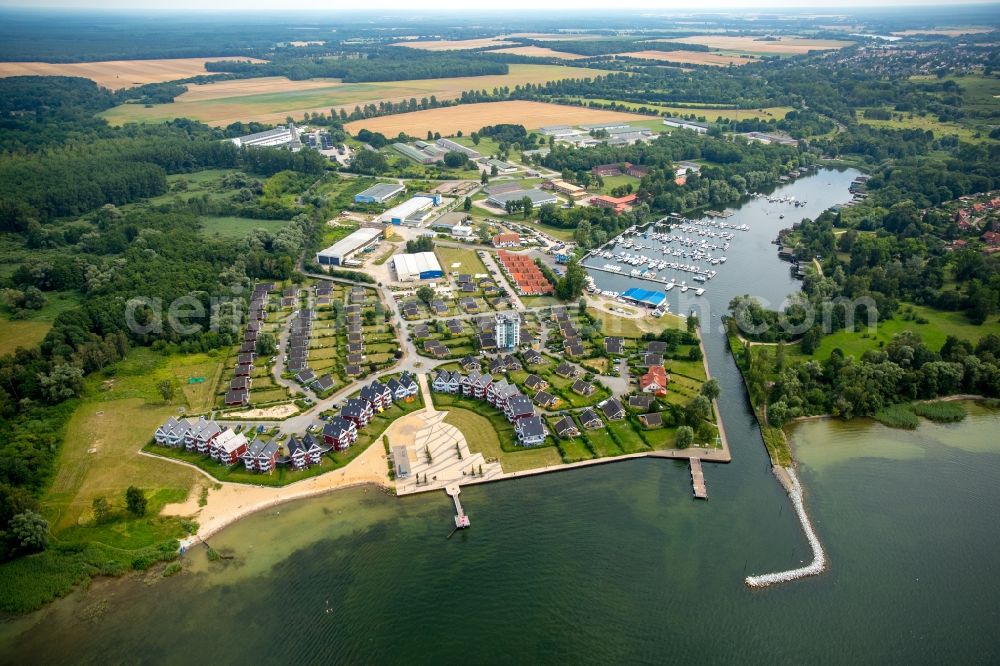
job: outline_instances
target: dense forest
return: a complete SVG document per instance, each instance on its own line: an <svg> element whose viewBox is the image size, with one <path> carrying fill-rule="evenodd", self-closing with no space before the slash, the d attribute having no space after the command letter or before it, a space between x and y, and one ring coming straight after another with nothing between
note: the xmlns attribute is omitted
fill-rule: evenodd
<svg viewBox="0 0 1000 666"><path fill-rule="evenodd" d="M373 82L507 74L508 64L468 55L458 56L397 47L370 51L358 57L324 57L308 58L292 54L286 58L279 58L263 64L256 64L244 61L216 61L206 63L206 69L211 72L227 72L241 77L284 76L293 80L304 80L314 78L339 78L346 82Z"/></svg>

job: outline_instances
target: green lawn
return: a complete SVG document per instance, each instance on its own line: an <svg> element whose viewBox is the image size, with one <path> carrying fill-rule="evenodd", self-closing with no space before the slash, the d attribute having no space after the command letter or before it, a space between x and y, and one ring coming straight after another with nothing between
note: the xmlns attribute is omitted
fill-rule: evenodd
<svg viewBox="0 0 1000 666"><path fill-rule="evenodd" d="M579 437L565 439L556 437L557 445L565 462L570 463L593 459L594 455L587 447L585 442Z"/></svg>
<svg viewBox="0 0 1000 666"><path fill-rule="evenodd" d="M602 428L600 429L588 430L582 431L600 457L608 457L620 455L624 452L613 439L607 429Z"/></svg>
<svg viewBox="0 0 1000 666"><path fill-rule="evenodd" d="M607 427L624 453L633 453L648 450L649 448L645 443L640 436L626 420L610 422Z"/></svg>
<svg viewBox="0 0 1000 666"><path fill-rule="evenodd" d="M207 236L217 236L229 238L242 238L255 229L264 229L272 233L278 232L288 224L288 220L267 220L238 217L213 217L207 216L201 218L202 227L200 232Z"/></svg>
<svg viewBox="0 0 1000 666"><path fill-rule="evenodd" d="M459 429L465 436L471 451L482 453L485 458L499 461L504 472L522 471L542 467L561 464L562 460L558 450L551 446L536 448L519 448L515 450L505 450L501 444L500 435L497 431L495 421L469 409L455 406L456 401L453 396L441 396L435 393L435 403L443 402L439 398L452 398L451 405L441 407L449 412L444 421ZM475 404L470 401L469 406Z"/></svg>
<svg viewBox="0 0 1000 666"><path fill-rule="evenodd" d="M434 251L445 273L455 272L460 273L488 273L485 265L473 249L457 248L437 246Z"/></svg>
<svg viewBox="0 0 1000 666"><path fill-rule="evenodd" d="M671 359L664 359L664 366L670 374L677 373L704 382L707 378L702 360L695 361ZM681 350L685 347L681 345Z"/></svg>
<svg viewBox="0 0 1000 666"><path fill-rule="evenodd" d="M860 333L844 330L823 337L813 357L822 359L827 358L834 348L839 348L847 355L859 356L869 349L876 349L882 344L888 344L893 336L905 330L909 330L919 334L927 346L936 352L941 347L949 335L975 343L981 338L991 333L1000 335L1000 323L994 315L988 323L981 325L971 324L962 312L952 312L936 310L930 307L901 304L900 309L901 313L911 307L915 317L925 319L927 323L920 324L915 320L905 320L900 313L890 321L879 323L874 334L869 334L866 327ZM798 352L798 345L794 345L794 351Z"/></svg>
<svg viewBox="0 0 1000 666"><path fill-rule="evenodd" d="M645 317L638 319L623 317L592 307L588 307L587 313L594 318L602 322L602 335L607 336L618 336L628 338L640 339L647 333L658 333L667 329L684 329L686 326L684 318L669 313L660 318ZM644 311L644 308L636 308L631 306L616 304L615 306L630 312Z"/></svg>
<svg viewBox="0 0 1000 666"><path fill-rule="evenodd" d="M168 415L177 413L176 406L125 394L147 392L136 384L147 382L125 374L148 366L165 373L165 364L148 364L134 353L117 367L122 381L117 385L88 381L85 398L63 404L74 411L69 421L52 483L41 499L41 511L50 524L51 544L47 551L0 565L0 611L21 612L32 610L57 597L67 594L74 586L96 575L118 575L176 557L177 539L194 530L194 525L180 518L162 518L157 515L165 504L183 501L202 478L194 470L138 455L139 447ZM143 517L132 516L125 511L124 491L131 484L143 489L149 503ZM96 525L92 513L92 500L103 496L112 507L109 521Z"/></svg>
<svg viewBox="0 0 1000 666"><path fill-rule="evenodd" d="M564 229L541 224L536 220L529 220L515 219L520 217L518 214L510 221L533 228L561 241L572 241L574 237L574 229Z"/></svg>
<svg viewBox="0 0 1000 666"><path fill-rule="evenodd" d="M471 137L467 135L463 137L451 137L454 141L477 151L484 156L499 155L499 143L493 139L488 137L480 137L478 145L474 143ZM508 155L509 159L520 163L521 154L510 148ZM473 173L473 176L478 178L477 174Z"/></svg>
<svg viewBox="0 0 1000 666"><path fill-rule="evenodd" d="M929 113L923 116L912 113L901 113L892 111L893 119L885 120L865 118L863 114L859 112L857 118L859 123L876 127L894 129L917 129L925 131L932 131L937 138L949 135L957 136L960 140L970 142L980 140L975 137L976 130L953 122L942 122L933 114Z"/></svg>
<svg viewBox="0 0 1000 666"><path fill-rule="evenodd" d="M526 308L543 307L563 304L564 303L554 296L521 296L520 299L523 304Z"/></svg>
<svg viewBox="0 0 1000 666"><path fill-rule="evenodd" d="M631 184L635 190L639 183L639 179L633 177L628 175L622 175L618 176L610 176L602 177L603 186L600 190L601 193L610 195L615 188L622 187L629 184Z"/></svg>
<svg viewBox="0 0 1000 666"><path fill-rule="evenodd" d="M21 321L15 320L0 319L0 356L12 353L19 348L31 349L43 340L52 326L52 321L32 320L25 320Z"/></svg>
<svg viewBox="0 0 1000 666"><path fill-rule="evenodd" d="M26 348L32 348L44 339L51 327L54 320L60 313L76 306L79 302L78 294L71 292L45 292L46 304L41 309L26 311L27 319L12 319L9 312L4 311L0 312L0 355L11 353L20 347Z"/></svg>

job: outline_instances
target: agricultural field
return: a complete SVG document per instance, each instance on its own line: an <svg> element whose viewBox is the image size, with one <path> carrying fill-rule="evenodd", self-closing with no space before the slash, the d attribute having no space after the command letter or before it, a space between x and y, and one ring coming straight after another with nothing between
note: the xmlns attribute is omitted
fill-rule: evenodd
<svg viewBox="0 0 1000 666"><path fill-rule="evenodd" d="M509 46L517 43L495 37L487 38L459 40L437 40L431 41L409 40L394 43L393 46L399 46L435 52L479 49L496 46Z"/></svg>
<svg viewBox="0 0 1000 666"><path fill-rule="evenodd" d="M751 54L778 55L793 55L804 54L810 51L838 49L850 46L854 42L838 40L811 39L787 36L774 39L764 40L751 36L720 35L700 35L678 38L653 40L659 42L668 42L703 45L712 48Z"/></svg>
<svg viewBox="0 0 1000 666"><path fill-rule="evenodd" d="M299 118L309 113L344 109L349 112L356 106L383 101L399 102L413 98L420 99L434 95L440 100L460 98L462 92L531 83L541 83L570 78L594 77L607 73L602 70L551 65L511 64L508 74L370 83L343 83L336 79L293 81L280 77L272 77L192 85L171 104L144 105L128 104L112 108L100 114L115 126L130 122L161 122L181 117L191 118L216 126L224 126L237 121L284 122L288 115ZM471 129L476 130L487 122Z"/></svg>
<svg viewBox="0 0 1000 666"><path fill-rule="evenodd" d="M478 130L484 126L505 123L521 124L530 129L557 124L567 124L571 125L621 120L636 121L643 120L647 117L629 113L528 101L505 101L489 103L467 104L356 121L346 124L345 129L352 134L363 128L390 136L394 136L401 132L416 136L424 136L428 130L440 132L444 136L449 136L461 131L467 134ZM574 71L589 72L593 71L574 67Z"/></svg>
<svg viewBox="0 0 1000 666"><path fill-rule="evenodd" d="M535 46L520 46L508 48L492 50L491 53L497 53L544 58L557 58L565 60L577 60L587 57L582 55L559 51L544 47Z"/></svg>
<svg viewBox="0 0 1000 666"><path fill-rule="evenodd" d="M254 58L234 56L227 57L133 60L76 63L12 62L0 62L0 77L35 75L44 76L73 76L91 79L101 86L114 90L152 83L158 83L211 74L204 68L205 62L227 60L243 60L257 62L265 62Z"/></svg>
<svg viewBox="0 0 1000 666"><path fill-rule="evenodd" d="M622 57L661 61L682 64L710 65L714 66L745 65L756 59L750 56L745 57L707 52L687 51L681 50L668 52L653 50L642 51L617 54L617 57Z"/></svg>

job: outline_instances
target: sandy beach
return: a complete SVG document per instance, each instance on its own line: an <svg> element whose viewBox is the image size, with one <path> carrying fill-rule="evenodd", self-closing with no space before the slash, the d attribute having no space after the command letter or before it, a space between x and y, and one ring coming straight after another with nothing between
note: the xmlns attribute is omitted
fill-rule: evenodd
<svg viewBox="0 0 1000 666"><path fill-rule="evenodd" d="M279 488L255 486L237 483L220 483L203 472L209 484L209 489L206 506L199 507L198 502L202 485L196 486L185 502L166 505L160 514L165 515L190 517L199 523L198 534L180 540L181 546L186 548L207 538L236 521L250 514L281 503L327 493L344 488L366 484L375 484L385 487L390 487L386 457L382 445L375 443L344 468L307 479Z"/></svg>

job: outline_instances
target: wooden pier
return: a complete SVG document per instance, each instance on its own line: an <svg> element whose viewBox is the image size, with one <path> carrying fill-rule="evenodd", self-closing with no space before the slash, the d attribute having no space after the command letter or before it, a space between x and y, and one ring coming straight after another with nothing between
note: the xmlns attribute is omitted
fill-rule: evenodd
<svg viewBox="0 0 1000 666"><path fill-rule="evenodd" d="M455 525L456 529L463 529L470 527L470 521L468 517L464 512L459 497L461 490L459 484L452 484L445 487L447 494L453 499L456 511L455 520Z"/></svg>
<svg viewBox="0 0 1000 666"><path fill-rule="evenodd" d="M707 489L705 483L701 460L700 458L689 458L694 497L700 499L707 499Z"/></svg>

